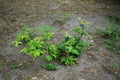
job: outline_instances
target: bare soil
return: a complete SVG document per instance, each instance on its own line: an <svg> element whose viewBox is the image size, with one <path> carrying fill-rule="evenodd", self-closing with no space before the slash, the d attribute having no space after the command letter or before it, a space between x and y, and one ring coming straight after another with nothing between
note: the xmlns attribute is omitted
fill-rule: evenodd
<svg viewBox="0 0 120 80"><path fill-rule="evenodd" d="M107 51L104 44L103 43L104 39L100 38L96 34L96 28L105 28L110 20L105 14L107 14L112 4L104 3L97 4L99 7L94 8L93 3L94 2L83 2L80 0L28 0L23 0L25 1L19 0L3 0L5 1L0 1L0 80L120 80L120 56ZM19 50L20 51L21 47L15 48L11 43L15 38L17 33L21 30L21 24L23 23L27 23L30 27L34 29L39 27L42 25L50 25L54 27L55 37L54 36L54 41L56 44L59 43L64 35L64 32L67 31L71 34L73 34L72 31L73 28L79 25L77 21L78 17L82 17L84 21L88 21L91 24L87 26L86 30L90 32L92 39L84 39L85 41L89 41L92 43L90 47L83 53L79 59L79 64L76 64L72 66L69 66L61 65L56 62L54 62L59 68L55 71L48 71L42 68L42 64L46 63L42 60L42 57L39 58L35 60L33 58L26 54L20 54ZM61 16L65 14L66 13L71 13L72 15L71 17L67 19L62 23L58 22L58 20ZM12 64L22 64L16 69L11 69L10 66ZM115 68L111 68L113 63L115 59L116 60L116 64ZM119 6L115 6L111 8L114 10ZM90 4L86 6L87 3L91 3ZM101 4L102 6L101 8L100 6ZM91 4L92 6L89 5Z"/></svg>

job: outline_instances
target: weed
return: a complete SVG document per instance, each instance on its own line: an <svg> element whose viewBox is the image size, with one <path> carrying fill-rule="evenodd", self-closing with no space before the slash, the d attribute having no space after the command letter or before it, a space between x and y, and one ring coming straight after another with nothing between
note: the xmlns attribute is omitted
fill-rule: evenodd
<svg viewBox="0 0 120 80"><path fill-rule="evenodd" d="M77 58L75 58L72 56L68 56L66 57L62 57L60 61L60 62L65 64L66 65L72 65L76 63L78 63Z"/></svg>
<svg viewBox="0 0 120 80"><path fill-rule="evenodd" d="M82 40L82 38L83 36L87 34L88 34L84 29L86 25L87 24L89 24L87 22L83 22L82 19L78 18L80 19L78 19L80 26L76 27L73 31L75 32L77 36L73 36L69 34L66 32L64 39L65 40L61 41L63 42L58 45L58 49L59 49L61 54L60 57L60 59L61 57L60 62L66 64L67 65L71 65L75 63L77 63L77 61L76 57L79 57L84 50L85 50L87 45L89 44L85 42Z"/></svg>
<svg viewBox="0 0 120 80"><path fill-rule="evenodd" d="M0 36L4 34L4 31L0 30Z"/></svg>
<svg viewBox="0 0 120 80"><path fill-rule="evenodd" d="M44 25L40 27L37 29L37 33L38 32L41 34L48 32L49 32L54 29L53 28L53 27L48 25Z"/></svg>
<svg viewBox="0 0 120 80"><path fill-rule="evenodd" d="M67 13L62 16L66 19L72 16L72 14L71 13Z"/></svg>
<svg viewBox="0 0 120 80"><path fill-rule="evenodd" d="M57 47L56 46L52 44L52 45L49 46L49 53L53 59L57 59L59 55L58 52Z"/></svg>
<svg viewBox="0 0 120 80"><path fill-rule="evenodd" d="M1 59L0 61L0 66L1 68L4 64L4 63Z"/></svg>
<svg viewBox="0 0 120 80"><path fill-rule="evenodd" d="M3 67L5 64L6 63L2 60L0 60L0 71L1 71Z"/></svg>
<svg viewBox="0 0 120 80"><path fill-rule="evenodd" d="M114 52L115 54L119 54L120 56L120 49L119 51L120 47L120 25L117 25L114 21L110 23L109 23L108 27L106 29L102 30L98 30L98 34L101 35L99 36L105 39L105 41L104 41L107 46L107 49L110 51Z"/></svg>
<svg viewBox="0 0 120 80"><path fill-rule="evenodd" d="M45 57L45 61L52 61L53 59L50 55L46 55Z"/></svg>
<svg viewBox="0 0 120 80"><path fill-rule="evenodd" d="M24 44L30 41L30 35L31 37L30 33L31 29L29 27L25 26L23 27L23 31L17 35L16 39L11 43L13 44L17 47L20 45Z"/></svg>
<svg viewBox="0 0 120 80"><path fill-rule="evenodd" d="M117 13L111 13L107 15L113 19L120 19L120 12L115 12Z"/></svg>
<svg viewBox="0 0 120 80"><path fill-rule="evenodd" d="M43 69L44 68L51 71L57 70L57 66L55 64L51 63L43 65Z"/></svg>
<svg viewBox="0 0 120 80"><path fill-rule="evenodd" d="M17 69L19 66L19 64L11 64L10 67L12 69Z"/></svg>
<svg viewBox="0 0 120 80"><path fill-rule="evenodd" d="M72 14L71 13L68 13L64 14L62 17L61 15L60 21L64 21L72 16Z"/></svg>
<svg viewBox="0 0 120 80"><path fill-rule="evenodd" d="M116 68L117 64L116 60L114 60L111 65L111 68L114 69Z"/></svg>

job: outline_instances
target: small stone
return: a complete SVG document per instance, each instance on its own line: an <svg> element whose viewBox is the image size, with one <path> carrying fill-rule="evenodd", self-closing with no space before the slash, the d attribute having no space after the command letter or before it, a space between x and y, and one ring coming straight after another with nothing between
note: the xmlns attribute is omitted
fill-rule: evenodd
<svg viewBox="0 0 120 80"><path fill-rule="evenodd" d="M89 58L92 58L92 56L89 56Z"/></svg>
<svg viewBox="0 0 120 80"><path fill-rule="evenodd" d="M117 74L117 72L114 73Z"/></svg>
<svg viewBox="0 0 120 80"><path fill-rule="evenodd" d="M91 43L95 41L94 40L90 40Z"/></svg>

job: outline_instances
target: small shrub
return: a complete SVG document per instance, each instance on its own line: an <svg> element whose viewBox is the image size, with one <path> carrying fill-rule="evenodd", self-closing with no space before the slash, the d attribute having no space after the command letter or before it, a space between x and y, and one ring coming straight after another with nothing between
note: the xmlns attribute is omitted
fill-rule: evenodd
<svg viewBox="0 0 120 80"><path fill-rule="evenodd" d="M73 30L76 34L77 35L73 36L69 34L66 32L65 36L62 42L58 45L58 49L61 50L58 52L62 53L60 55L60 62L65 64L66 65L71 65L75 63L77 63L77 57L79 57L84 50L85 50L87 45L88 45L88 43L83 41L82 38L84 36L89 34L84 30L84 29L86 25L87 24L89 24L87 22L83 22L81 18L79 19L78 19L80 26L77 27Z"/></svg>
<svg viewBox="0 0 120 80"><path fill-rule="evenodd" d="M37 28L37 32L41 33L39 34L44 34L44 33L52 31L54 28L52 26L46 25L42 25L44 26L39 26L41 27Z"/></svg>
<svg viewBox="0 0 120 80"><path fill-rule="evenodd" d="M62 63L66 65L72 65L76 63L78 63L78 62L77 58L75 58L72 56L69 56L65 57L61 57L60 63Z"/></svg>
<svg viewBox="0 0 120 80"><path fill-rule="evenodd" d="M42 27L42 30L39 30L40 34L39 37L37 36L32 37L31 34L30 29L28 28L24 28L22 33L19 34L16 39L12 42L17 48L20 45L24 46L22 47L24 48L19 51L22 53L26 53L36 59L37 58L38 58L44 54L44 60L48 62L52 62L53 60L57 60L66 65L72 65L76 63L78 63L77 57L79 57L86 48L88 44L82 40L82 37L88 35L88 34L84 29L86 25L87 24L88 24L87 22L83 22L82 19L78 19L80 26L76 27L73 31L77 34L74 36L73 36L69 34L68 35L67 31L62 42L56 46L53 42L52 44L52 40L54 33L50 32L51 31L51 27L49 26ZM48 70L55 70L58 68L53 64L46 64L45 66L44 64L44 68ZM14 68L17 66L12 65L12 68Z"/></svg>

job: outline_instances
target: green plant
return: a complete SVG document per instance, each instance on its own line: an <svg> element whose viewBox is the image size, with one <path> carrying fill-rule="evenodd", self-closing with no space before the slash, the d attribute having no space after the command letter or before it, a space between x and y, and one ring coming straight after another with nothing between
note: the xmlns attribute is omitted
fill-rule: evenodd
<svg viewBox="0 0 120 80"><path fill-rule="evenodd" d="M46 42L52 39L52 38L54 34L53 32L45 32L47 33L43 34L43 37L45 41Z"/></svg>
<svg viewBox="0 0 120 80"><path fill-rule="evenodd" d="M57 47L54 45L50 45L49 48L49 53L53 59L57 59L59 55L58 52Z"/></svg>
<svg viewBox="0 0 120 80"><path fill-rule="evenodd" d="M6 63L2 60L0 60L0 70L2 70L2 69L5 64Z"/></svg>
<svg viewBox="0 0 120 80"><path fill-rule="evenodd" d="M65 42L64 46L65 44L65 48L66 50L64 51L70 55L76 56L80 56L82 51L82 48L84 48L84 44L83 43L85 42L81 43L83 42L78 38L77 38L74 36L70 36L70 35L66 33ZM83 45L82 47L82 43ZM81 41L81 42L80 43L80 41Z"/></svg>
<svg viewBox="0 0 120 80"><path fill-rule="evenodd" d="M45 61L52 61L53 59L50 55L46 55L45 57Z"/></svg>
<svg viewBox="0 0 120 80"><path fill-rule="evenodd" d="M109 23L108 27L106 29L98 30L98 35L101 35L99 36L105 39L104 43L107 45L107 49L115 53L115 54L119 54L120 56L120 49L119 51L120 47L120 25L117 25L114 21L110 23Z"/></svg>
<svg viewBox="0 0 120 80"><path fill-rule="evenodd" d="M46 47L45 48L47 52L47 56L46 54L45 59L47 61L52 61L53 59L57 59L58 55L57 49L55 45L50 43L49 41L52 39L54 33L50 32L46 32L43 36L45 43Z"/></svg>
<svg viewBox="0 0 120 80"><path fill-rule="evenodd" d="M46 25L42 25L44 26L39 26L41 27L37 28L37 32L41 33L39 34L44 34L44 33L52 31L54 28L52 26Z"/></svg>
<svg viewBox="0 0 120 80"><path fill-rule="evenodd" d="M113 19L120 19L120 10L118 13L118 11L114 13L112 13L106 14Z"/></svg>
<svg viewBox="0 0 120 80"><path fill-rule="evenodd" d="M22 45L23 48L19 51L22 53L26 53L34 58L37 58L44 54L44 60L48 62L50 62L54 60L59 60L61 64L62 63L66 65L72 65L76 63L78 63L77 56L78 58L81 54L86 48L88 44L82 40L82 37L88 35L88 33L84 30L86 25L87 24L88 24L87 22L83 22L82 19L78 18L80 19L78 19L80 26L76 27L73 31L77 34L73 36L69 34L66 31L64 38L62 42L56 46L57 45L53 44L52 40L54 35L54 33L50 32L51 30L51 26L47 26L47 25L41 28L41 30L39 30L40 34L38 38L38 36L31 36L31 30L28 28L27 27L23 29L23 32L19 34L18 35L15 41L13 41L13 44L17 47L18 45ZM53 64L47 64L43 66L45 67L43 68L50 70L55 70L58 68ZM16 65L12 65L11 68L15 68L19 66ZM69 16L66 13L65 18Z"/></svg>
<svg viewBox="0 0 120 80"><path fill-rule="evenodd" d="M73 30L76 34L77 35L73 36L69 34L66 32L65 36L62 42L58 45L58 49L59 49L61 54L60 55L61 60L59 61L67 65L71 65L75 63L76 63L77 59L76 61L76 57L79 57L84 50L86 49L87 45L90 45L88 43L83 41L82 38L84 36L89 34L84 30L87 23L88 25L88 22L83 22L82 19L79 18L78 20L80 25L81 26L77 27Z"/></svg>
<svg viewBox="0 0 120 80"><path fill-rule="evenodd" d="M0 30L0 36L5 33L4 32L3 30Z"/></svg>
<svg viewBox="0 0 120 80"><path fill-rule="evenodd" d="M57 21L60 22L65 22L65 20L66 20L72 16L72 14L71 13L68 13L64 14L61 16L60 17Z"/></svg>
<svg viewBox="0 0 120 80"><path fill-rule="evenodd" d="M87 48L85 48L87 44L87 43L81 40L79 40L79 38L74 37L76 36L70 36L67 32L66 35L64 39L61 44L58 45L58 49L59 49L61 54L60 55L60 59L61 57L60 62L66 64L67 65L71 65L78 62L75 61L77 61L76 58L77 57L79 57L81 55L82 51L83 51Z"/></svg>
<svg viewBox="0 0 120 80"><path fill-rule="evenodd" d="M42 37L38 37L34 38L34 39L29 41L24 48L19 52L24 53L28 52L28 54L35 58L37 58L42 55L46 52L45 49L45 42L44 42Z"/></svg>
<svg viewBox="0 0 120 80"><path fill-rule="evenodd" d="M58 51L56 46L53 44L49 44L48 41L44 40L46 41L46 46L47 44L46 48L47 54L45 57L45 60L48 61L52 61L53 59L57 59L59 55L58 56ZM53 36L47 35L50 37L51 37ZM50 38L49 39L47 38L49 41Z"/></svg>
<svg viewBox="0 0 120 80"><path fill-rule="evenodd" d="M29 27L25 26L23 27L23 31L17 35L16 39L11 43L13 44L17 47L20 45L25 44L30 41L31 37L30 33L31 29Z"/></svg>
<svg viewBox="0 0 120 80"><path fill-rule="evenodd" d="M111 68L114 69L116 68L117 64L116 60L113 60L112 65L111 63Z"/></svg>
<svg viewBox="0 0 120 80"><path fill-rule="evenodd" d="M12 69L17 69L19 66L19 64L15 63L16 64L11 64L10 67Z"/></svg>
<svg viewBox="0 0 120 80"><path fill-rule="evenodd" d="M57 66L55 64L51 63L43 65L43 69L44 68L51 71L57 70Z"/></svg>
<svg viewBox="0 0 120 80"><path fill-rule="evenodd" d="M77 58L75 58L72 56L68 56L66 57L62 57L60 61L60 63L64 63L66 65L72 65L76 63L78 63L78 62Z"/></svg>
<svg viewBox="0 0 120 80"><path fill-rule="evenodd" d="M67 13L65 14L62 16L61 16L60 20L62 20L62 21L67 19L71 17L73 15L71 13Z"/></svg>
<svg viewBox="0 0 120 80"><path fill-rule="evenodd" d="M32 38L30 33L30 29L29 28L25 26L23 29L23 32L18 34L17 39L16 37L15 41L12 42L16 47L20 45L23 45L25 47L19 51L22 53L27 53L32 56L32 57L37 58L47 52L48 54L48 47L50 44L49 45L49 40L51 40L53 35L53 33L51 32L47 32L43 34L39 37ZM46 28L45 31L48 31ZM48 27L47 25L46 27Z"/></svg>

